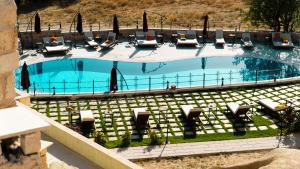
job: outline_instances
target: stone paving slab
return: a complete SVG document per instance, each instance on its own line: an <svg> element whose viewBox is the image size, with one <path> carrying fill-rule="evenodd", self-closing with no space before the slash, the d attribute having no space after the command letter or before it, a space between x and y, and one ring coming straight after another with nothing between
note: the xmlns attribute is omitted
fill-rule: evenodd
<svg viewBox="0 0 300 169"><path fill-rule="evenodd" d="M191 143L171 144L156 146L145 146L137 147L121 148L112 149L110 150L126 158L131 160L140 159L154 158L165 157L171 157L193 155L205 155L221 153L237 152L252 151L261 150L274 149L280 147L300 147L300 138L298 133L296 136L286 136L281 139L278 137L253 138L249 139L243 139L233 140L219 141L201 142Z"/></svg>

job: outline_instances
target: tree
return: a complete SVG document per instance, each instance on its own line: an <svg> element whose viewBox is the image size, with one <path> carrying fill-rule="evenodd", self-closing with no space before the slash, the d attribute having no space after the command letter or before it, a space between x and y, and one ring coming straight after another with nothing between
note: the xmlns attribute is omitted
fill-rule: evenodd
<svg viewBox="0 0 300 169"><path fill-rule="evenodd" d="M283 27L283 31L287 32L289 31L293 31L294 26L296 22L298 22L297 16L298 16L300 8L300 4L299 0L248 0L248 3L250 7L249 11L248 11L246 19L250 20L251 24L257 26L263 24L268 26L275 31L280 31Z"/></svg>

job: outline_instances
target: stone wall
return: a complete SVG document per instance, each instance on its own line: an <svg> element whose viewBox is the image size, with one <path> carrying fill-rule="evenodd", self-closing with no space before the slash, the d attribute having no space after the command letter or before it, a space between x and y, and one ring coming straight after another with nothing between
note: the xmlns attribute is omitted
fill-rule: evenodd
<svg viewBox="0 0 300 169"><path fill-rule="evenodd" d="M15 96L14 76L13 73L14 69L18 67L18 54L16 50L17 48L17 41L16 20L17 16L16 11L16 6L13 0L0 0L0 18L1 16L0 25L0 81L0 108L4 108L13 106L16 104L14 100Z"/></svg>

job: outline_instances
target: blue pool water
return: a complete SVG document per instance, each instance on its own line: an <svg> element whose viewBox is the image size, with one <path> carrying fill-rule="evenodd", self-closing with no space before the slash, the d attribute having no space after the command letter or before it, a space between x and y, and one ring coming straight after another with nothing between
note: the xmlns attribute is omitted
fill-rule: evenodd
<svg viewBox="0 0 300 169"><path fill-rule="evenodd" d="M38 63L28 66L31 84L30 90L38 92L53 93L54 87L56 93L76 93L99 92L105 92L109 91L109 84L110 72L113 66L117 67L122 74L118 73L118 84L119 90L144 90L161 89L166 88L168 80L169 84L175 84L179 87L204 86L213 85L221 85L223 80L224 85L245 82L250 82L258 80L267 80L277 78L285 78L299 75L299 71L293 67L286 64L275 61L268 60L251 57L239 57L220 57L198 58L165 62L148 63L122 62L82 58L78 59L63 59ZM15 71L16 79L16 86L20 89L20 75L21 67Z"/></svg>

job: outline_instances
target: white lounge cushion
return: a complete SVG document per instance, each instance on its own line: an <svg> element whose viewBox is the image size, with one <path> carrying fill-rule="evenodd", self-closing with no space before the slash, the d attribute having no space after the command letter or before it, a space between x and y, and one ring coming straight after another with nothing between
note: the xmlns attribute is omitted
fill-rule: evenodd
<svg viewBox="0 0 300 169"><path fill-rule="evenodd" d="M98 43L93 40L89 41L87 41L87 44L92 47L98 46Z"/></svg>
<svg viewBox="0 0 300 169"><path fill-rule="evenodd" d="M90 110L83 110L85 111L80 111L80 116L81 122L93 122L94 120L93 112Z"/></svg>
<svg viewBox="0 0 300 169"><path fill-rule="evenodd" d="M135 108L133 109L135 120L137 120L139 113L142 113L147 112L145 108Z"/></svg>
<svg viewBox="0 0 300 169"><path fill-rule="evenodd" d="M140 46L156 46L157 45L157 41L155 40L137 40L137 44Z"/></svg>
<svg viewBox="0 0 300 169"><path fill-rule="evenodd" d="M236 114L240 107L241 106L237 103L231 102L232 103L228 103L227 105L231 112L234 112L232 113Z"/></svg>
<svg viewBox="0 0 300 169"><path fill-rule="evenodd" d="M197 45L198 44L197 39L183 39L185 40L181 39L178 39L177 42L178 45Z"/></svg>
<svg viewBox="0 0 300 169"><path fill-rule="evenodd" d="M263 106L267 107L273 111L277 111L278 110L278 106L280 106L280 103L275 102L270 99L261 99L263 100L259 100L260 104L265 105Z"/></svg>
<svg viewBox="0 0 300 169"><path fill-rule="evenodd" d="M49 52L58 52L70 50L69 49L67 46L61 45L57 45L59 46L47 46L45 47L48 53Z"/></svg>
<svg viewBox="0 0 300 169"><path fill-rule="evenodd" d="M225 42L224 38L220 39L216 39L216 44L225 44Z"/></svg>
<svg viewBox="0 0 300 169"><path fill-rule="evenodd" d="M191 105L182 105L180 106L182 110L186 117L188 117L190 112L193 108L193 106Z"/></svg>

